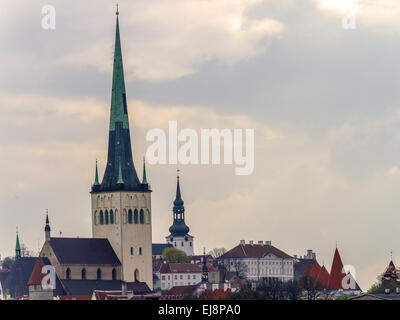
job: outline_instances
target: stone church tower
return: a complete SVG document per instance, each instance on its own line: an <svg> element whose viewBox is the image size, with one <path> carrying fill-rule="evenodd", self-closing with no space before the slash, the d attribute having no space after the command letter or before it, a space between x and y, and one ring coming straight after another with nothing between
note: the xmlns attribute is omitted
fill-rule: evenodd
<svg viewBox="0 0 400 320"><path fill-rule="evenodd" d="M117 14L113 70L112 91L110 117L108 149L108 158L102 182L99 184L98 172L96 163L95 181L91 191L92 225L93 238L107 238L111 244L122 265L122 280L129 282L136 281L144 281L152 290L152 232L151 209L151 191L146 176L145 167L143 167L143 179L141 183L138 177L133 160L131 146L126 92L125 87L118 17L118 11Z"/></svg>

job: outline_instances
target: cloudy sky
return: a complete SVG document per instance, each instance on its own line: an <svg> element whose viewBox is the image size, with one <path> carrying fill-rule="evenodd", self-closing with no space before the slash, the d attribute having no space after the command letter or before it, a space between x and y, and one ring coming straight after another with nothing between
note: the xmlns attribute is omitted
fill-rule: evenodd
<svg viewBox="0 0 400 320"><path fill-rule="evenodd" d="M255 129L255 170L251 176L235 176L232 165L182 166L182 191L187 213L187 222L195 239L195 249L219 247L231 248L241 240L271 240L273 244L290 254L303 255L307 249L315 250L319 261L330 269L336 242L344 263L356 266L358 283L366 291L387 264L392 250L395 264L400 264L399 232L400 212L400 5L396 0L152 0L143 1L120 0L120 21L132 139L137 171L142 174L141 160L151 142L145 140L147 131L153 128L168 128L168 120L178 120L178 128ZM14 253L16 225L19 229L21 241L31 250L37 250L43 243L45 210L49 209L53 235L90 237L91 233L90 200L89 190L94 178L95 159L99 158L99 168L102 175L106 159L115 19L115 1L76 1L0 0L0 235L0 252L3 257ZM148 166L148 177L152 185L153 242L163 242L171 223L176 174L174 165ZM41 28L42 6L52 3L56 10L56 29L49 31ZM356 17L356 29L343 29L342 21L348 15Z"/></svg>

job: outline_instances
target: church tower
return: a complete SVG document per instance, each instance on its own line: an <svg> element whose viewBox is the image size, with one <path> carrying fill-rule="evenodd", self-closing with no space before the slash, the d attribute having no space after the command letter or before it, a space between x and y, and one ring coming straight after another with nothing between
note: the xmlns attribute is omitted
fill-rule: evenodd
<svg viewBox="0 0 400 320"><path fill-rule="evenodd" d="M194 237L188 234L190 230L185 221L185 213L184 202L181 197L179 174L177 177L177 181L176 198L173 203L173 225L169 228L170 234L166 238L166 242L173 245L176 248L185 252L188 256L192 256L194 254L193 245L193 241Z"/></svg>
<svg viewBox="0 0 400 320"><path fill-rule="evenodd" d="M118 11L117 10L115 45L113 69L112 91L109 130L108 157L104 175L101 183L99 182L97 162L96 163L95 180L91 190L92 230L93 238L107 238L111 244L122 264L122 280L127 282L138 281L144 281L152 290L152 239L151 204L151 191L146 176L145 169L142 183L138 177L133 160L131 146L126 92L125 87L119 27Z"/></svg>

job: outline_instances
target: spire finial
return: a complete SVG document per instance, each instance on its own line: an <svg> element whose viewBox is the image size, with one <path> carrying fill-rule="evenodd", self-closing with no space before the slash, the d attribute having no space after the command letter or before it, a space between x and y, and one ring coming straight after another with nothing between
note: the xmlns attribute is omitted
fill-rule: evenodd
<svg viewBox="0 0 400 320"><path fill-rule="evenodd" d="M100 185L98 177L98 162L96 158L96 164L95 173L95 177L94 186L98 186Z"/></svg>
<svg viewBox="0 0 400 320"><path fill-rule="evenodd" d="M118 17L119 13L119 5L117 2L116 7L116 14Z"/></svg>
<svg viewBox="0 0 400 320"><path fill-rule="evenodd" d="M180 175L180 170L178 166L177 171L177 178L179 181Z"/></svg>

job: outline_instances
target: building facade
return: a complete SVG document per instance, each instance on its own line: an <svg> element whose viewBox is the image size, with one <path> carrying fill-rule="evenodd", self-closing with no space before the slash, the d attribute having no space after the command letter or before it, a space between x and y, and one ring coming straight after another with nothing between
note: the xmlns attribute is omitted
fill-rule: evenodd
<svg viewBox="0 0 400 320"><path fill-rule="evenodd" d="M271 241L259 241L256 245L252 240L247 245L244 240L241 240L239 245L228 251L219 258L220 264L223 264L226 268L228 272L236 272L239 276L247 279L251 281L258 281L264 278L273 278L285 281L293 280L294 276L294 263L295 259L291 256L271 245Z"/></svg>

